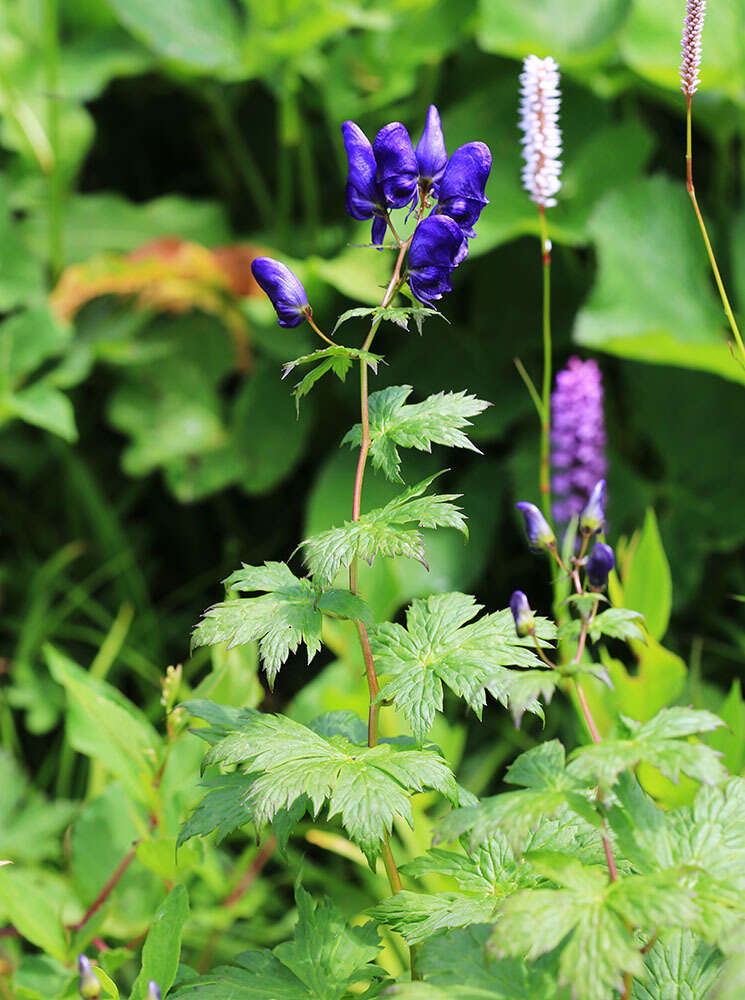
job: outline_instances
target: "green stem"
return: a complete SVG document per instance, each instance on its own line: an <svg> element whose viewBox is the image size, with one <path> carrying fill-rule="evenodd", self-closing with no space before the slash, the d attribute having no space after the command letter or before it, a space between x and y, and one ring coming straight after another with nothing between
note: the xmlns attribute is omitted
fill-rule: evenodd
<svg viewBox="0 0 745 1000"><path fill-rule="evenodd" d="M686 125L686 187L695 213L698 221L713 273L724 309L726 315L740 353L745 363L745 347L724 286L702 214L697 201L693 179L692 154L692 129L691 96L687 96Z"/></svg>
<svg viewBox="0 0 745 1000"><path fill-rule="evenodd" d="M545 209L541 204L539 211L541 234L541 246L543 281L543 314L542 318L543 336L543 372L540 463L540 485L541 503L545 517L549 518L551 513L550 478L550 398L552 374L552 350L550 284L551 244L548 238Z"/></svg>
<svg viewBox="0 0 745 1000"><path fill-rule="evenodd" d="M48 215L48 260L52 282L56 283L64 265L63 236L63 188L59 157L59 110L58 77L59 53L58 0L43 0L43 26L45 85L47 92L47 135L51 154L51 159L48 177L49 208Z"/></svg>

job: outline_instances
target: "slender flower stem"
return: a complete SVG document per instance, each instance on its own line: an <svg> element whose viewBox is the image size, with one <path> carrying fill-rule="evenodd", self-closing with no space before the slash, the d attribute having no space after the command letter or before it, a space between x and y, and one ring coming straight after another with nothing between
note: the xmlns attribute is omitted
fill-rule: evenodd
<svg viewBox="0 0 745 1000"><path fill-rule="evenodd" d="M321 331L321 330L314 321L310 307L307 307L304 314L307 321L312 328L325 342L334 347L338 346L334 341Z"/></svg>
<svg viewBox="0 0 745 1000"><path fill-rule="evenodd" d="M745 347L724 286L702 214L697 201L693 179L692 154L692 131L691 94L686 97L686 187L700 227L712 270L727 318L742 358L745 363Z"/></svg>
<svg viewBox="0 0 745 1000"><path fill-rule="evenodd" d="M115 870L94 901L80 920L70 926L69 929L73 931L80 931L104 904L111 894L124 874L136 857L136 847L127 853Z"/></svg>
<svg viewBox="0 0 745 1000"><path fill-rule="evenodd" d="M544 355L542 393L540 471L540 483L541 503L545 517L550 517L551 509L550 480L550 439L551 421L550 398L552 371L551 302L550 294L551 262L551 244L547 234L546 216L544 205L539 205L539 214L541 229L541 243L543 286L543 351Z"/></svg>

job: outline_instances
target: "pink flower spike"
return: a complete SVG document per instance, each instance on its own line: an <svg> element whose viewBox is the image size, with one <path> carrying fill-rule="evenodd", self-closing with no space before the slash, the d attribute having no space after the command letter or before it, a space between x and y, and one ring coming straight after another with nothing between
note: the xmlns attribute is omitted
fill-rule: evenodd
<svg viewBox="0 0 745 1000"><path fill-rule="evenodd" d="M680 68L681 90L689 101L697 91L700 82L699 75L701 60L701 47L702 33L706 8L706 0L687 0L685 17L681 43L682 62Z"/></svg>

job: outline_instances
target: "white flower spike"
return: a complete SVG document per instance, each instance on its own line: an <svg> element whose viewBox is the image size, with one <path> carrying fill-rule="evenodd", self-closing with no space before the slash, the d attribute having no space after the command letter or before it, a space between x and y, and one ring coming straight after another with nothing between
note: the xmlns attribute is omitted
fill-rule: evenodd
<svg viewBox="0 0 745 1000"><path fill-rule="evenodd" d="M542 209L556 205L556 195L561 187L561 132L558 125L560 108L559 67L552 57L541 59L533 54L525 58L520 78L521 92L519 125L523 135L522 143L525 162L522 173L523 186L535 203Z"/></svg>
<svg viewBox="0 0 745 1000"><path fill-rule="evenodd" d="M687 0L686 13L681 42L682 61L680 71L681 89L689 101L696 92L700 83L699 74L701 62L701 43L703 26L706 9L706 0Z"/></svg>

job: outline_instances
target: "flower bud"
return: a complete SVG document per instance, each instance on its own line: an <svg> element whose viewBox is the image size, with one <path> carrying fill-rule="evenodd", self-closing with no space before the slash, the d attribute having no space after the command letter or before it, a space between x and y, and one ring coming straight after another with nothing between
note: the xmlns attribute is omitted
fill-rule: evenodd
<svg viewBox="0 0 745 1000"><path fill-rule="evenodd" d="M589 536L603 530L605 519L606 489L606 479L600 479L594 486L589 499L580 516L579 526L583 534Z"/></svg>
<svg viewBox="0 0 745 1000"><path fill-rule="evenodd" d="M521 512L524 518L526 531L530 547L534 549L549 548L555 544L554 532L544 516L537 506L529 502L521 501L516 504L516 508Z"/></svg>
<svg viewBox="0 0 745 1000"><path fill-rule="evenodd" d="M161 991L158 985L153 979L148 982L148 992L147 990L146 1000L161 1000Z"/></svg>
<svg viewBox="0 0 745 1000"><path fill-rule="evenodd" d="M78 956L79 980L79 991L80 995L83 1000L98 1000L101 993L101 986L100 982L94 973L89 960L83 953Z"/></svg>
<svg viewBox="0 0 745 1000"><path fill-rule="evenodd" d="M612 549L608 544L597 542L594 547L586 565L586 578L589 585L593 590L601 590L607 585L609 574L615 566L615 557Z"/></svg>
<svg viewBox="0 0 745 1000"><path fill-rule="evenodd" d="M516 632L518 637L522 638L534 632L535 625L533 613L530 607L527 597L523 591L514 591L510 600L510 608L514 619Z"/></svg>
<svg viewBox="0 0 745 1000"><path fill-rule="evenodd" d="M280 326L292 328L303 322L309 307L307 294L302 284L295 274L283 263L268 257L256 257L251 264L252 273L256 281L270 299L275 309Z"/></svg>

